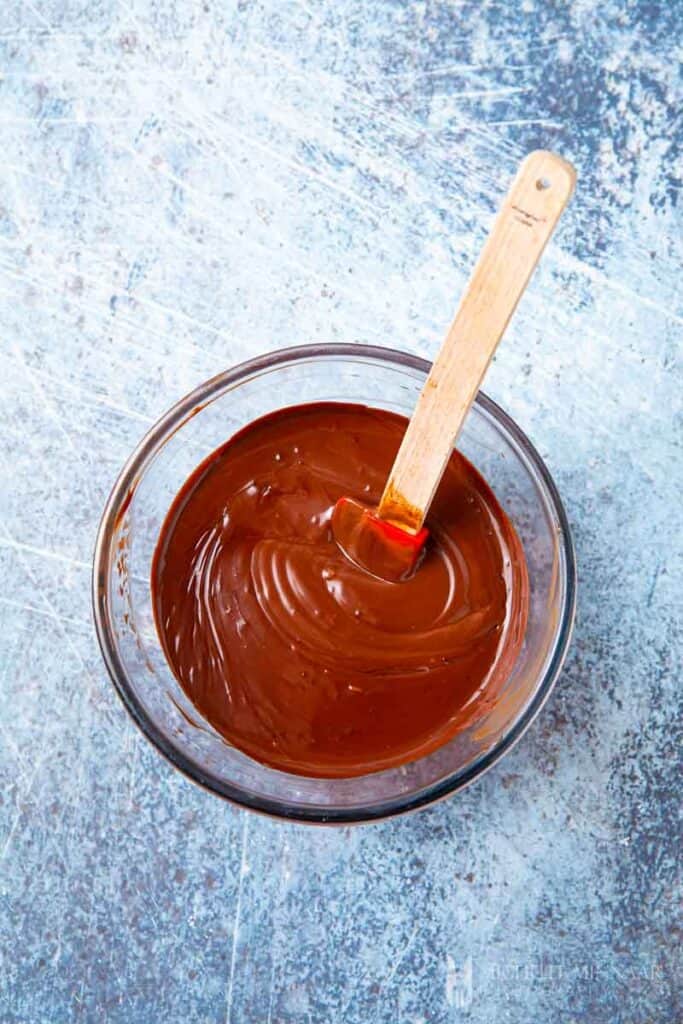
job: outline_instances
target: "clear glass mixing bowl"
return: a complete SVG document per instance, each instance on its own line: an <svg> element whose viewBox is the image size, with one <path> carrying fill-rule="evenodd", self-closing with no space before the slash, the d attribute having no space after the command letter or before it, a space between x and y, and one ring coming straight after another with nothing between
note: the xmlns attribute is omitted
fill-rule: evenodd
<svg viewBox="0 0 683 1024"><path fill-rule="evenodd" d="M312 345L280 351L246 362L208 381L178 403L151 429L123 468L107 503L97 538L93 580L94 617L102 653L112 679L126 707L143 732L173 764L198 783L240 805L278 817L318 823L349 823L384 818L426 805L467 785L497 761L523 734L547 698L560 671L569 644L575 608L575 560L569 529L559 495L543 462L524 434L495 403L480 393L471 411L457 445L484 475L508 513L524 545L530 578L530 612L524 645L508 681L489 713L435 752L411 764L362 777L318 780L269 769L228 744L194 709L168 667L155 629L150 584L151 561L162 522L176 493L194 468L213 450L248 423L283 406L318 401L355 402L410 415L430 367L425 360L398 351L361 345Z"/></svg>

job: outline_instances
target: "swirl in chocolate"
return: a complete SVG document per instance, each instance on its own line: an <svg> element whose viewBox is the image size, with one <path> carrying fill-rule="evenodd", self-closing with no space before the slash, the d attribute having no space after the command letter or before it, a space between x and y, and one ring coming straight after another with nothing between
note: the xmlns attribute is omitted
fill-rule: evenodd
<svg viewBox="0 0 683 1024"><path fill-rule="evenodd" d="M203 716L231 743L264 764L289 772L320 777L356 776L408 762L436 749L493 700L511 670L523 638L528 604L528 580L522 549L512 527L485 481L463 456L454 451L429 515L430 538L422 566L409 581L393 584L377 579L346 560L333 539L330 520L336 499L347 494L371 505L378 501L406 425L404 417L356 405L326 403L287 408L253 423L205 460L182 487L163 526L154 559L152 579L157 626L168 661L184 690Z"/></svg>

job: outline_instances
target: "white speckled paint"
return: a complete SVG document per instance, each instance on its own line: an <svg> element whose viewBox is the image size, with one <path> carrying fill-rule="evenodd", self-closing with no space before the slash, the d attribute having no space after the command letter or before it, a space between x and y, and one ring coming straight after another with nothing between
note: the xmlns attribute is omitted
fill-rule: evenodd
<svg viewBox="0 0 683 1024"><path fill-rule="evenodd" d="M0 1019L4 1022L443 1024L456 1021L674 1021L680 1008L680 885L681 419L681 166L680 3L614 2L339 1L5 0L0 21L0 439L4 482L0 499L0 773ZM576 641L555 695L523 742L476 786L436 808L382 826L325 832L249 818L176 775L129 723L104 672L90 620L89 568L98 516L123 460L149 424L187 389L236 361L282 345L328 340L373 342L433 354L503 190L521 154L538 146L556 148L578 165L580 189L497 355L486 388L523 426L549 461L575 529L581 589Z"/></svg>

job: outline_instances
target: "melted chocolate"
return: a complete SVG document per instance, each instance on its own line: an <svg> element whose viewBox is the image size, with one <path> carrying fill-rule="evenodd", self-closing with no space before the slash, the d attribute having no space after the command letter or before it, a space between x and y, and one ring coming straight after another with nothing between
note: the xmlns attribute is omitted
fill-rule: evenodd
<svg viewBox="0 0 683 1024"><path fill-rule="evenodd" d="M251 424L205 460L182 487L162 528L151 572L157 628L170 665L193 704L228 741L262 763L285 771L320 777L356 776L409 762L434 750L489 707L512 668L524 635L528 603L528 580L522 549L512 527L485 481L460 453L452 454L427 521L430 534L422 564L412 578L400 584L378 580L347 560L334 541L330 522L336 500L346 494L370 505L377 504L407 423L404 417L355 405L322 403L284 409Z"/></svg>

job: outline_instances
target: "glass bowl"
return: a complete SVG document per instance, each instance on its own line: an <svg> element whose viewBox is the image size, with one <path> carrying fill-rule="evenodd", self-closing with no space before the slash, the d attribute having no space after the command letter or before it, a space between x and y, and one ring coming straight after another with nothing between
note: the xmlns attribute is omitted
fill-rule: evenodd
<svg viewBox="0 0 683 1024"><path fill-rule="evenodd" d="M318 401L354 402L410 415L430 367L424 359L389 349L352 344L330 344L286 349L248 361L206 382L174 406L146 435L120 474L107 503L97 537L93 579L94 616L102 654L117 691L140 729L175 766L209 790L242 806L278 817L316 823L350 823L384 818L424 806L466 786L496 762L521 736L546 700L559 673L569 645L575 607L575 559L565 512L548 470L526 436L497 405L480 392L458 441L458 447L481 471L506 510L524 545L530 580L530 611L524 644L512 672L493 707L485 715L432 754L409 764L358 778L322 779L292 775L263 766L229 744L198 714L169 669L155 629L150 586L151 563L161 525L175 495L194 468L219 445L250 422L283 406Z"/></svg>

